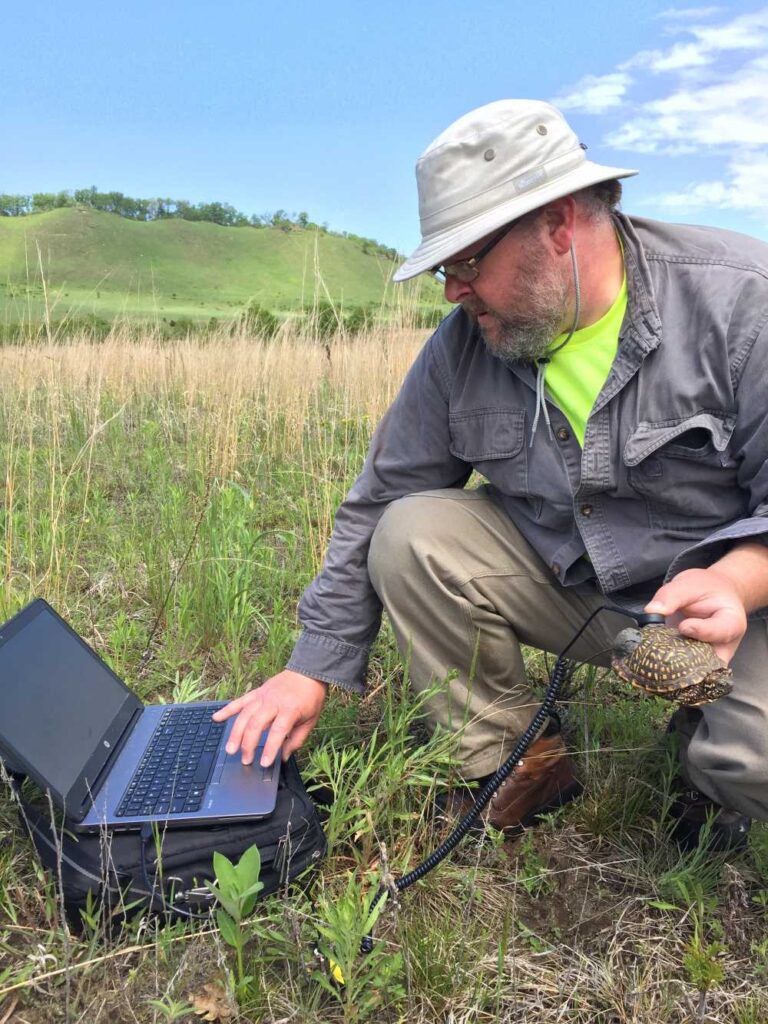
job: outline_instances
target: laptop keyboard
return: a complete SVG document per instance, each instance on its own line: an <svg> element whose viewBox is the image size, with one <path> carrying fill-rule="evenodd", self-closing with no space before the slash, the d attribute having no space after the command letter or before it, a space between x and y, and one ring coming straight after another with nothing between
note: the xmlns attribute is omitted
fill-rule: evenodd
<svg viewBox="0 0 768 1024"><path fill-rule="evenodd" d="M171 706L163 713L116 812L117 817L132 817L195 812L200 809L214 765L225 724L211 721L211 706L196 708Z"/></svg>

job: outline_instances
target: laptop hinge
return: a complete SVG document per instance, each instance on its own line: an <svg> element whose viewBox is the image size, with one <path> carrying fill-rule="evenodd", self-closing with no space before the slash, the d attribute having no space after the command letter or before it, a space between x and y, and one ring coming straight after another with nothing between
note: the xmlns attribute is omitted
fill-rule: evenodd
<svg viewBox="0 0 768 1024"><path fill-rule="evenodd" d="M137 723L145 707L141 705L134 710L116 742L113 745L110 753L101 767L93 782L88 784L88 790L81 803L77 820L81 820L94 801L102 785L105 781Z"/></svg>

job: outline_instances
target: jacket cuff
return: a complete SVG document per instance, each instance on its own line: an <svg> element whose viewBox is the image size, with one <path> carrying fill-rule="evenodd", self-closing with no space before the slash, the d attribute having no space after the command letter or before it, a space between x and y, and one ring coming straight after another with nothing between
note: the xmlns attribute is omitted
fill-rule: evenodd
<svg viewBox="0 0 768 1024"><path fill-rule="evenodd" d="M741 519L731 525L719 530L706 539L681 552L669 567L664 583L669 583L672 578L684 569L707 569L734 548L747 542L768 546L768 517L760 515L750 519ZM768 618L768 606L761 608L757 608L746 616L751 621L757 618Z"/></svg>
<svg viewBox="0 0 768 1024"><path fill-rule="evenodd" d="M359 694L365 691L364 681L368 662L368 650L347 643L327 634L315 633L304 630L297 640L287 664L287 668L327 683L336 685Z"/></svg>
<svg viewBox="0 0 768 1024"><path fill-rule="evenodd" d="M664 583L684 570L694 568L708 568L738 545L748 542L768 545L768 517L761 515L734 523L712 534L703 540L681 552L670 565L665 577Z"/></svg>

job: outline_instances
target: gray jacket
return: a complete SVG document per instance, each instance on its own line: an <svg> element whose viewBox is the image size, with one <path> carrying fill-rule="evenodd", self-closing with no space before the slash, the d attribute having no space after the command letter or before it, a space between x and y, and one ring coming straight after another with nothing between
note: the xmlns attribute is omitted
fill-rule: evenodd
<svg viewBox="0 0 768 1024"><path fill-rule="evenodd" d="M534 370L525 363L510 369L490 353L460 307L447 317L421 350L396 399L376 430L364 468L339 510L324 567L303 595L298 612L303 628L287 667L353 689L362 689L369 647L379 628L381 606L369 580L366 561L371 536L386 504L410 492L464 486L474 468L487 479L491 492L563 586L591 587L631 605L682 569L711 564L738 541L768 536L768 246L748 237L714 229L667 224L618 215L615 223L623 239L629 302L614 363L590 415L582 451L563 413L550 401L551 438L542 420L529 447L536 398Z"/></svg>

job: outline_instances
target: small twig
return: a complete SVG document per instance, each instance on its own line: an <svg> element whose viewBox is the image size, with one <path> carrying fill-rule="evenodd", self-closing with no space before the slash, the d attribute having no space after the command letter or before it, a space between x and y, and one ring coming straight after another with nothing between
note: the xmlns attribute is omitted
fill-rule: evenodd
<svg viewBox="0 0 768 1024"><path fill-rule="evenodd" d="M58 892L58 907L60 915L65 965L65 969L69 967L71 960L71 947L70 934L66 917L65 899L64 894L65 890L63 876L63 854L64 822L62 818L61 831L57 830L52 796L49 789L47 794L50 819L51 833L56 849L56 859ZM71 997L71 978L67 972L65 983L65 1011L66 1019L69 1020Z"/></svg>
<svg viewBox="0 0 768 1024"><path fill-rule="evenodd" d="M13 991L33 986L41 982L68 972L79 970L119 957L143 951L150 947L146 944L138 944L121 949L84 961L46 972L13 984L0 989L0 998ZM181 942L204 935L211 935L217 932L217 928L209 928L175 936L170 939L164 936L164 942Z"/></svg>
<svg viewBox="0 0 768 1024"><path fill-rule="evenodd" d="M208 509L213 480L212 475L209 475L207 480L201 508L196 520L190 541L184 554L170 582L161 606L149 634L145 649L140 659L137 674L138 678L143 678L149 660L151 656L151 646L167 607L169 601L177 582L190 556L197 539L203 520Z"/></svg>
<svg viewBox="0 0 768 1024"><path fill-rule="evenodd" d="M7 1024L13 1018L14 1012L18 1003L18 996L12 998L5 1012L0 1020L0 1024Z"/></svg>
<svg viewBox="0 0 768 1024"><path fill-rule="evenodd" d="M392 905L396 910L400 910L399 895L399 891L396 886L396 879L389 867L387 849L386 845L383 841L379 841L379 848L381 868L381 884L388 890Z"/></svg>
<svg viewBox="0 0 768 1024"><path fill-rule="evenodd" d="M696 1024L704 1024L706 1019L707 1003L708 994L707 990L703 989L699 993L698 1003L696 1009L696 1014L695 1018Z"/></svg>

